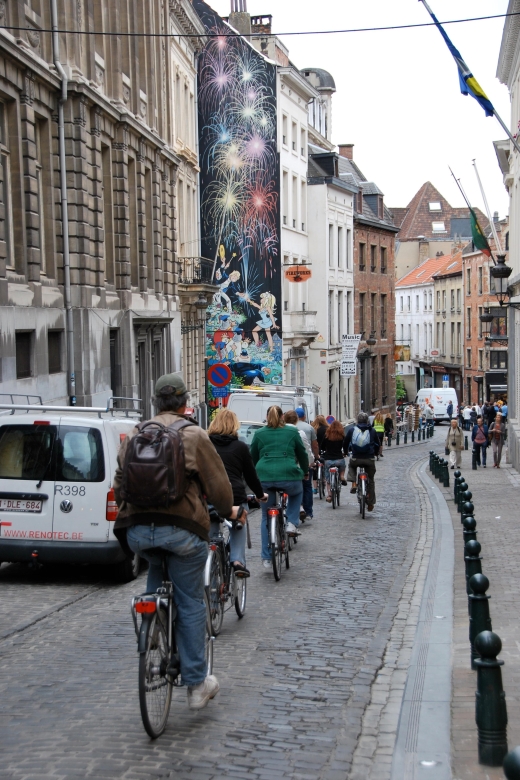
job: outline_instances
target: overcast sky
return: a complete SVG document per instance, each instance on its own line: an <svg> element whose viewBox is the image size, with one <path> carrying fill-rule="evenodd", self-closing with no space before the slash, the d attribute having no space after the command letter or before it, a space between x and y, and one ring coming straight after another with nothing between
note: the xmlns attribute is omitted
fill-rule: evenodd
<svg viewBox="0 0 520 780"><path fill-rule="evenodd" d="M448 170L448 164L460 179L473 205L484 207L472 165L475 157L492 213L497 210L502 218L508 211L508 200L492 142L506 137L495 117L487 118L475 99L461 95L455 63L436 27L418 29L307 36L288 36L282 39L289 49L291 59L298 68L319 67L328 70L335 80L337 91L333 98L332 139L335 143L354 143L354 158L369 181L374 179L385 194L387 206L406 206L423 183L430 180L453 206L463 206L464 202ZM418 23L432 21L422 3L414 0L246 0L250 14L273 14L273 32L338 29ZM496 73L504 19L446 25L446 31L506 124L510 127L510 103L508 89L497 80ZM428 0L439 21L503 13L507 11L508 0ZM210 5L222 15L229 15L230 0L209 0Z"/></svg>

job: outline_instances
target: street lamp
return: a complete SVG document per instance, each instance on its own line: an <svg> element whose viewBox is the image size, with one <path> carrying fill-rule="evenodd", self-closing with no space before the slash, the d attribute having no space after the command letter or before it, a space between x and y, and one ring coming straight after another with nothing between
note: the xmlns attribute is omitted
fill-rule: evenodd
<svg viewBox="0 0 520 780"><path fill-rule="evenodd" d="M493 337L491 335L491 324L495 318L495 317L490 311L489 307L485 307L482 314L479 317L482 324L482 334L484 337L486 346L488 346L492 343L499 343L508 346L508 337L505 335L499 338Z"/></svg>
<svg viewBox="0 0 520 780"><path fill-rule="evenodd" d="M506 304L506 299L510 297L510 292L508 286L508 281L513 269L505 264L505 255L503 254L497 256L497 264L490 267L490 273L495 281L495 294L501 307L505 305L513 305L511 304Z"/></svg>

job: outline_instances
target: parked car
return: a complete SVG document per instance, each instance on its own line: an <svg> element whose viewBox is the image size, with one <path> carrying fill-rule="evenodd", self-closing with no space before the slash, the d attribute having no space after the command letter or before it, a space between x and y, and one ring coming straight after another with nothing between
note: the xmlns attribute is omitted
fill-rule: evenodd
<svg viewBox="0 0 520 780"><path fill-rule="evenodd" d="M77 563L107 564L119 581L131 581L139 572L140 560L137 554L131 561L125 555L112 531L117 512L112 482L120 442L136 425L136 415L130 416L123 410L114 410L34 405L22 406L0 404L4 413L0 417L0 562Z"/></svg>

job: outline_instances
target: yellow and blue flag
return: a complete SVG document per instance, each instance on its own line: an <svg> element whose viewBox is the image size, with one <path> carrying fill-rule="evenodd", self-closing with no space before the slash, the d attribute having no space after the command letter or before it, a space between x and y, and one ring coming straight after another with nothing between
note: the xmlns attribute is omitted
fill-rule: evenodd
<svg viewBox="0 0 520 780"><path fill-rule="evenodd" d="M457 65L459 74L460 86L462 94L466 95L470 94L480 105L484 109L486 116L493 116L495 112L493 105L471 72L458 50L451 41L444 29L426 3L422 0L429 13L444 39Z"/></svg>

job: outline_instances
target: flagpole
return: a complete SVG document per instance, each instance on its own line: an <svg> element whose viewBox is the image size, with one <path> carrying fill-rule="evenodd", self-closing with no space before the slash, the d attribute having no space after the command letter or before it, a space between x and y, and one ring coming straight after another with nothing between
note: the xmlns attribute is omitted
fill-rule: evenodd
<svg viewBox="0 0 520 780"><path fill-rule="evenodd" d="M456 178L450 166L448 166L451 174L455 181L470 211L472 208L459 179ZM493 253L489 247L490 254L494 264L496 265L496 261L494 257ZM482 233L482 229L480 228L480 229Z"/></svg>
<svg viewBox="0 0 520 780"><path fill-rule="evenodd" d="M494 115L506 133L509 139L514 146L516 150L520 153L520 147L516 140L511 133L507 126L497 112L493 108Z"/></svg>
<svg viewBox="0 0 520 780"><path fill-rule="evenodd" d="M475 159L474 158L473 164L478 183L480 188L484 203L486 211L493 235L495 242L496 248L498 253L502 253L502 248L497 231L495 225L494 221L491 216L491 214L486 196L483 187L477 168Z"/></svg>

